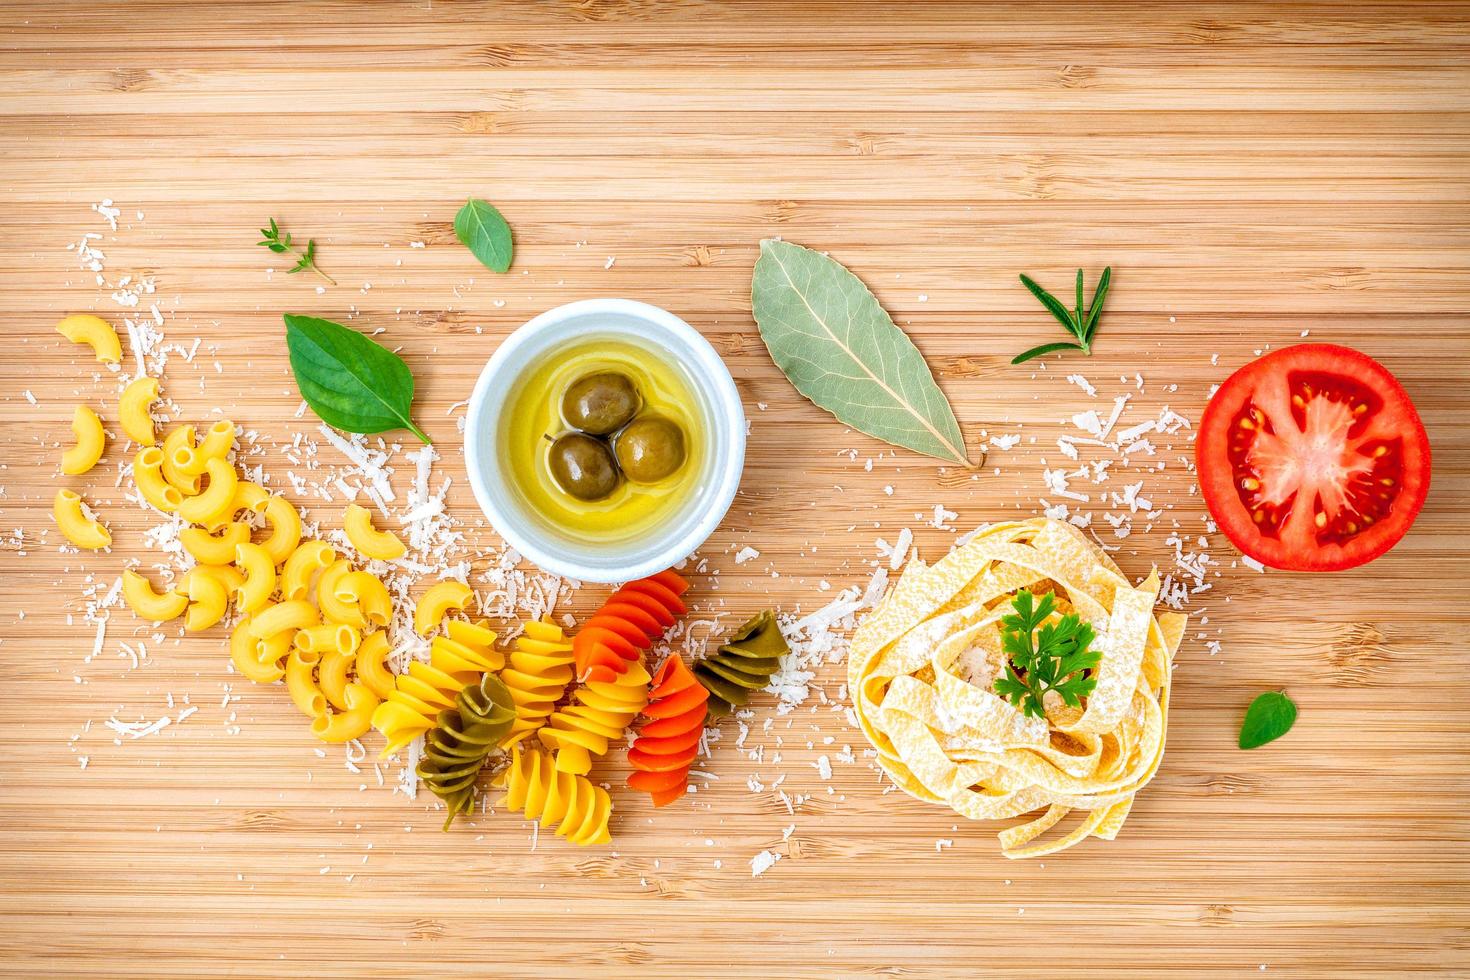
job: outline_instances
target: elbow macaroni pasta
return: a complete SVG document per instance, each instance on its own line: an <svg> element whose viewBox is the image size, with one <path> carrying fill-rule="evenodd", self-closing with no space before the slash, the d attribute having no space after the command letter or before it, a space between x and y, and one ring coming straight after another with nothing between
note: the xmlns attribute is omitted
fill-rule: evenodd
<svg viewBox="0 0 1470 980"><path fill-rule="evenodd" d="M173 428L163 440L161 463L162 472L166 481L185 495L193 495L199 492L201 482L198 474L188 474L178 467L177 458L180 450L187 448L191 459L193 455L194 426L185 424Z"/></svg>
<svg viewBox="0 0 1470 980"><path fill-rule="evenodd" d="M252 613L265 606L276 589L277 577L275 565L269 554L262 546L247 541L238 545L236 549L235 564L244 575L244 580L236 589L237 601L242 612Z"/></svg>
<svg viewBox="0 0 1470 980"><path fill-rule="evenodd" d="M189 600L186 596L173 591L156 592L149 581L136 571L128 569L123 572L123 597L134 613L141 618L156 622L161 622L175 618L184 612Z"/></svg>
<svg viewBox="0 0 1470 980"><path fill-rule="evenodd" d="M379 699L387 698L394 688L395 676L387 667L386 658L389 651L389 647L386 633L380 631L364 636L357 653L355 667L359 681L367 685Z"/></svg>
<svg viewBox="0 0 1470 980"><path fill-rule="evenodd" d="M335 596L339 602L354 604L368 625L387 626L391 619L391 598L384 583L369 572L358 570L350 572L336 579Z"/></svg>
<svg viewBox="0 0 1470 980"><path fill-rule="evenodd" d="M392 560L403 556L406 552L406 547L393 531L377 530L373 525L371 513L359 505L349 504L344 517L344 529L350 542L357 551L369 559Z"/></svg>
<svg viewBox="0 0 1470 980"><path fill-rule="evenodd" d="M62 534L76 547L91 550L99 550L111 545L111 535L107 528L89 514L81 497L71 489L60 489L56 494L53 504L53 517Z"/></svg>
<svg viewBox="0 0 1470 980"><path fill-rule="evenodd" d="M267 661L261 656L260 643L249 628L249 617L247 616L238 623L231 634L230 641L231 662L240 673L255 683L269 684L281 679L285 671L276 664L277 657Z"/></svg>
<svg viewBox="0 0 1470 980"><path fill-rule="evenodd" d="M113 363L121 363L121 344L115 329L106 321L94 315L86 314L76 314L64 318L56 326L56 331L72 343L85 344L91 347L98 362Z"/></svg>
<svg viewBox="0 0 1470 980"><path fill-rule="evenodd" d="M285 671L285 681L289 696L302 713L313 719L326 712L327 702L313 675L321 659L320 654L297 646L289 654Z"/></svg>
<svg viewBox="0 0 1470 980"><path fill-rule="evenodd" d="M186 497L178 509L179 516L194 523L203 524L223 518L234 499L237 487L238 478L234 467L221 458L208 458L203 471L208 477L208 485L198 495Z"/></svg>
<svg viewBox="0 0 1470 980"><path fill-rule="evenodd" d="M301 539L302 527L298 511L289 501L277 495L271 495L258 513L263 513L270 528L270 533L261 544L271 556L274 564L281 565L297 547Z"/></svg>
<svg viewBox="0 0 1470 980"><path fill-rule="evenodd" d="M298 630L320 624L320 618L317 610L309 601L299 600L284 600L278 603L270 604L255 613L251 622L251 629L255 636L263 640L273 637L285 630Z"/></svg>
<svg viewBox="0 0 1470 980"><path fill-rule="evenodd" d="M105 448L106 436L100 419L92 409L84 404L75 407L71 429L75 439L75 444L62 454L62 473L69 475L81 475L92 469L100 458Z"/></svg>
<svg viewBox="0 0 1470 980"><path fill-rule="evenodd" d="M142 497L152 506L164 513L176 513L183 500L183 494L178 488L167 481L161 469L165 454L159 447L149 447L139 451L134 458L133 474L135 483Z"/></svg>
<svg viewBox="0 0 1470 980"><path fill-rule="evenodd" d="M179 533L180 543L189 554L202 564L217 565L228 564L235 559L237 547L250 541L250 527L240 522L230 522L220 526L217 533L194 527L186 528Z"/></svg>
<svg viewBox="0 0 1470 980"><path fill-rule="evenodd" d="M367 628L367 620L355 602L345 601L339 598L338 588L341 581L351 573L351 563L346 559L339 559L319 575L317 587L317 603L327 620L345 623L360 629Z"/></svg>
<svg viewBox="0 0 1470 980"><path fill-rule="evenodd" d="M345 697L346 706L342 711L331 714L322 713L313 718L311 729L314 735L327 743L342 743L363 735L369 729L372 716L378 704L378 698L363 684L351 683L346 686Z"/></svg>
<svg viewBox="0 0 1470 980"><path fill-rule="evenodd" d="M310 593L311 579L316 572L330 567L335 562L336 552L330 545L318 540L308 540L299 544L286 559L280 577L280 591L284 599L305 599Z"/></svg>
<svg viewBox="0 0 1470 980"><path fill-rule="evenodd" d="M229 566L196 566L182 580L178 589L188 596L189 602L185 617L185 630L191 632L198 632L216 624L225 616L228 604L228 588L218 575L208 573L209 568L225 568Z"/></svg>
<svg viewBox="0 0 1470 980"><path fill-rule="evenodd" d="M473 596L473 592L466 583L456 580L448 580L437 583L422 595L415 606L414 619L414 630L421 635L425 635L441 622L451 609L462 612Z"/></svg>
<svg viewBox="0 0 1470 980"><path fill-rule="evenodd" d="M136 379L125 388L120 397L118 411L120 423L126 435L134 442L143 447L153 447L156 441L154 421L150 413L151 404L159 398L159 387L157 379L145 375Z"/></svg>

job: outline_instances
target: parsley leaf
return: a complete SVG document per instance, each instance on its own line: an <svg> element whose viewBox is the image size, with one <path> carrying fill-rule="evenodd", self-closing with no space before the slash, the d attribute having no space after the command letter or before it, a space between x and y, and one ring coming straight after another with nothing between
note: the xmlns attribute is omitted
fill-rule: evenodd
<svg viewBox="0 0 1470 980"><path fill-rule="evenodd" d="M1023 589L1011 600L1014 613L1003 618L1002 648L1007 657L1004 675L995 680L994 689L997 694L1019 708L1028 716L1045 717L1044 695L1052 690L1068 705L1075 707L1096 687L1096 678L1091 674L1100 662L1101 652L1089 648L1096 635L1090 624L1082 622L1074 612L1053 621L1056 610L1054 596L1048 592L1038 601L1030 591Z"/></svg>

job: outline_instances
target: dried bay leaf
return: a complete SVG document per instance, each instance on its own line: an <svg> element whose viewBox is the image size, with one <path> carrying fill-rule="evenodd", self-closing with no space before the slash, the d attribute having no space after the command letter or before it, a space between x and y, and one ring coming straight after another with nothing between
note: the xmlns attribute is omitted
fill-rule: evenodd
<svg viewBox="0 0 1470 980"><path fill-rule="evenodd" d="M956 416L919 351L861 281L837 261L791 242L763 239L752 282L752 307L759 331L774 361L800 393L850 427L894 445L970 467Z"/></svg>

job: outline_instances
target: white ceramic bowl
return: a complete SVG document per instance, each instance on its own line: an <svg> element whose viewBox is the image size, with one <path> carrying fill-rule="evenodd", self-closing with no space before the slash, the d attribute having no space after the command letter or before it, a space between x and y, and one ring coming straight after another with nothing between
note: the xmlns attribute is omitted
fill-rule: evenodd
<svg viewBox="0 0 1470 980"><path fill-rule="evenodd" d="M484 368L469 399L465 448L469 477L477 502L505 541L544 570L579 580L606 583L626 581L656 573L687 557L713 532L728 511L742 476L746 442L746 423L742 404L730 373L709 343L682 319L658 307L624 299L594 299L570 303L544 312L521 326L500 345ZM549 529L508 484L509 475L499 463L500 419L517 379L551 350L590 335L606 336L658 350L682 367L700 404L695 414L708 422L707 445L695 491L676 513L650 533L632 541L609 544L580 542Z"/></svg>

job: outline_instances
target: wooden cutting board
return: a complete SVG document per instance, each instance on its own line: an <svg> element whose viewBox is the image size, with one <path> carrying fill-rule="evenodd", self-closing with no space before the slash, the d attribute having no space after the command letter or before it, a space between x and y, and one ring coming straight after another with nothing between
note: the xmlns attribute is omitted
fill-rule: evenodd
<svg viewBox="0 0 1470 980"><path fill-rule="evenodd" d="M0 6L0 318L8 343L0 367L0 973L11 976L970 976L1464 976L1470 973L1470 659L1467 655L1470 493L1470 5L1422 4L959 4L445 3L46 3ZM164 387L190 419L220 411L280 444L305 427L281 342L283 310L346 319L400 348L419 380L418 417L442 447L451 508L479 547L499 547L468 496L455 418L479 368L507 331L549 306L598 295L644 299L684 315L726 356L753 424L743 490L694 579L697 604L732 624L765 605L810 611L870 576L876 541L912 527L922 556L939 557L956 533L928 525L939 503L957 528L1034 513L1070 417L1127 392L1133 422L1169 406L1196 421L1212 385L1259 352L1310 337L1358 346L1384 362L1416 398L1434 444L1434 485L1416 529L1389 557L1345 575L1258 574L1239 564L1222 536L1206 535L1216 565L1179 658L1168 755L1116 843L1092 841L1043 862L1005 862L990 828L885 791L840 709L842 666L828 665L810 702L781 717L765 696L743 750L728 722L696 798L656 813L620 787L620 762L600 770L619 800L613 848L574 849L501 812L442 833L426 793L410 802L316 745L282 693L230 675L219 634L153 643L137 668L120 647L149 635L119 609L95 658L83 594L147 551L117 482L118 449L81 481L119 532L111 555L60 554L48 510L73 404L114 405L114 388L50 328L66 311L123 312L66 247L91 231L109 276L154 275L169 340L199 351L172 359ZM750 315L748 287L758 239L776 235L830 252L865 279L934 365L972 448L1012 433L976 477L866 441L800 399L769 362ZM1109 263L1117 273L1094 357L1013 369L1008 357L1059 332L1015 279L1023 271L1062 291L1079 264L1092 279ZM1183 434L1147 484L1160 518L1115 554L1130 575L1173 566L1171 534L1206 534ZM452 215L469 194L497 203L516 230L516 265L502 278L478 266L452 236ZM1233 745L1243 707L1258 692L1279 687L1298 700L1302 717L1287 739L1248 754ZM271 215L317 249L339 286L320 290L253 243ZM147 738L115 740L106 719L176 721ZM90 206L107 198L120 210L116 232ZM1096 401L1063 376L1076 370L1099 388ZM763 850L781 856L760 878L749 864ZM606 592L588 587L572 609L585 614Z"/></svg>

